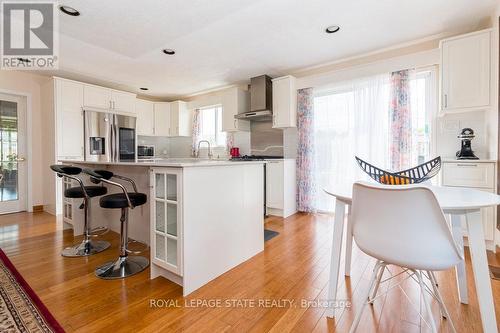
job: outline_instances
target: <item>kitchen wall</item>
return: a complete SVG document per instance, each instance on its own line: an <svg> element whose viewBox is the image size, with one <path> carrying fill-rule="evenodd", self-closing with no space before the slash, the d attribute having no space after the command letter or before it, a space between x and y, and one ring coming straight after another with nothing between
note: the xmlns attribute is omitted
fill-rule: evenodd
<svg viewBox="0 0 500 333"><path fill-rule="evenodd" d="M138 136L137 143L139 145L154 145L155 147L155 151L156 157L163 158L165 158L169 156L170 145L169 138L165 137L145 136Z"/></svg>
<svg viewBox="0 0 500 333"><path fill-rule="evenodd" d="M416 44L403 45L400 49L393 47L370 54L340 61L324 66L304 70L294 73L297 77L297 88L313 87L317 91L328 90L343 82L363 77L410 68L420 68L432 66L439 70L440 57L439 40L449 36L448 32L436 38L428 39ZM483 112L465 113L444 116L436 114L433 128L436 154L446 157L454 156L455 152L460 148L460 141L457 136L462 128L467 127L473 128L477 136L473 141L473 148L481 158L497 159L498 123L498 108L494 107ZM296 129L286 129L284 133L285 157L296 157L297 141ZM494 63L492 67L492 82L498 82L498 64ZM491 105L497 106L498 87L493 83L492 90L493 101ZM477 29L489 28L488 24ZM498 52L495 45L493 54ZM498 27L494 33L498 35ZM436 95L439 95L436 86Z"/></svg>
<svg viewBox="0 0 500 333"><path fill-rule="evenodd" d="M154 145L155 147L156 156L160 158L187 158L192 157L191 154L192 137L165 137L143 136L138 136L138 144ZM235 146L240 148L241 154L250 154L250 132L238 132L232 134L234 137L233 141ZM214 147L212 151L215 158L224 158L228 157L228 153L226 147ZM206 147L202 146L200 149L200 156L205 157L208 153Z"/></svg>
<svg viewBox="0 0 500 333"><path fill-rule="evenodd" d="M438 140L436 149L436 153L444 158L454 158L457 151L460 150L462 140L457 137L463 128L472 128L474 131L476 136L472 141L472 148L476 155L481 159L487 159L492 158L489 149L489 144L488 139L489 135L487 129L486 121L488 114L485 110L484 112L460 113L447 115L437 119L437 129Z"/></svg>
<svg viewBox="0 0 500 333"><path fill-rule="evenodd" d="M188 108L193 109L222 104L222 97L226 89L219 89L221 90L212 91L205 93L193 95L183 99L188 102ZM234 138L234 146L240 148L240 155L251 154L250 149L250 132L245 132L235 132L231 134ZM184 149L186 143L181 139L174 141L171 145L172 153L176 155L189 155L191 151L191 141L189 141L189 150ZM214 149L214 156L224 157L228 155L228 153L225 148L218 148L220 147ZM206 154L206 148L202 148L199 155L203 156ZM247 90L247 85L243 85L239 87Z"/></svg>

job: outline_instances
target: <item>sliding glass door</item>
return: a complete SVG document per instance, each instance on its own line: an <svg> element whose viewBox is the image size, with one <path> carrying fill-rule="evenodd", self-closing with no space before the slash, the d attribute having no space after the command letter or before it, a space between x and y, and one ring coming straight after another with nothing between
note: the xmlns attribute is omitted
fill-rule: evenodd
<svg viewBox="0 0 500 333"><path fill-rule="evenodd" d="M324 193L323 189L351 183L356 180L368 180L368 177L357 165L353 156L357 156L375 165L390 170L390 115L389 111L390 101L390 74L384 74L345 83L327 91L318 92L314 100L314 136L315 158L314 172L317 196L316 209L320 211L333 211L334 205L334 199ZM437 111L437 104L435 100L436 75L434 69L420 71L412 75L410 83L410 105L412 120L412 143L411 160L412 166L430 159L433 150L431 136L432 123Z"/></svg>

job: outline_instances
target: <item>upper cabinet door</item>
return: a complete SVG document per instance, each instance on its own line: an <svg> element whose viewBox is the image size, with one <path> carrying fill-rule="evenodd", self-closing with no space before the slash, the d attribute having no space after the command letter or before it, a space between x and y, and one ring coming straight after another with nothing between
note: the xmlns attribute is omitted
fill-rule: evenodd
<svg viewBox="0 0 500 333"><path fill-rule="evenodd" d="M169 103L154 103L154 136L170 136L170 107Z"/></svg>
<svg viewBox="0 0 500 333"><path fill-rule="evenodd" d="M284 77L273 79L273 128L283 128L296 127L297 100L296 81L295 77L291 76Z"/></svg>
<svg viewBox="0 0 500 333"><path fill-rule="evenodd" d="M136 95L131 93L124 92L112 90L111 94L112 108L116 111L126 112L133 113L135 112L135 105Z"/></svg>
<svg viewBox="0 0 500 333"><path fill-rule="evenodd" d="M170 136L191 136L192 130L192 113L187 107L187 103L183 101L175 101L170 103Z"/></svg>
<svg viewBox="0 0 500 333"><path fill-rule="evenodd" d="M88 107L104 109L112 109L111 95L111 91L110 89L98 87L94 86L84 85L84 106Z"/></svg>
<svg viewBox="0 0 500 333"><path fill-rule="evenodd" d="M136 105L135 109L137 114L137 135L154 136L154 107L152 102L136 99Z"/></svg>
<svg viewBox="0 0 500 333"><path fill-rule="evenodd" d="M250 131L250 122L246 120L235 119L234 116L239 113L249 111L249 93L236 87L227 89L223 94L222 99L222 130L226 132L243 131Z"/></svg>
<svg viewBox="0 0 500 333"><path fill-rule="evenodd" d="M83 103L84 89L84 85L76 82L61 80L55 80L56 90L55 100L56 110L56 130L57 152L58 158L69 159L83 159L84 137L83 113L82 109Z"/></svg>
<svg viewBox="0 0 500 333"><path fill-rule="evenodd" d="M473 33L441 41L441 109L445 112L460 112L480 110L490 106L490 92L491 56L490 52L491 36L490 30Z"/></svg>

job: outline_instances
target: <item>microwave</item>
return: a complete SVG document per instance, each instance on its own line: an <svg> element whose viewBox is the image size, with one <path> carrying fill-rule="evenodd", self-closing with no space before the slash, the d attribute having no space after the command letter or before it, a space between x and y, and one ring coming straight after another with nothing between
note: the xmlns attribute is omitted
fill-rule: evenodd
<svg viewBox="0 0 500 333"><path fill-rule="evenodd" d="M153 145L139 145L138 148L138 159L153 159L155 156L155 146Z"/></svg>

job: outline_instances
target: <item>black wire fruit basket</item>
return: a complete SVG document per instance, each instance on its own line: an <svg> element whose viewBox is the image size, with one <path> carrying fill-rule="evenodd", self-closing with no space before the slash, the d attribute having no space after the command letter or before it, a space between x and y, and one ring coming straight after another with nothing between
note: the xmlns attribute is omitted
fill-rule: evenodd
<svg viewBox="0 0 500 333"><path fill-rule="evenodd" d="M355 156L357 162L361 169L367 173L372 178L379 183L389 185L400 185L421 183L430 179L438 173L441 167L441 157L439 156L431 160L412 168L397 172L390 172L376 167Z"/></svg>

